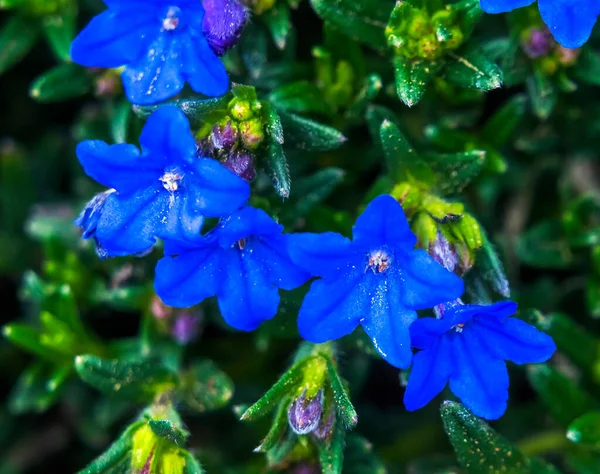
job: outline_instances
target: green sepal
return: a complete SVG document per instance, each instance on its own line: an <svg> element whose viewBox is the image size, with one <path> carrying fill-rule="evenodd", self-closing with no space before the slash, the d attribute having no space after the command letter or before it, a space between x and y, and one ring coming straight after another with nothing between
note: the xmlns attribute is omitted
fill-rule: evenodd
<svg viewBox="0 0 600 474"><path fill-rule="evenodd" d="M261 104L263 115L264 120L266 123L266 133L270 138L273 141L283 146L284 140L284 134L282 125L278 114L274 106L270 102L264 101Z"/></svg>
<svg viewBox="0 0 600 474"><path fill-rule="evenodd" d="M277 194L284 199L289 197L291 189L291 178L287 159L285 153L281 144L270 138L267 142L266 152L264 158L264 167L272 182L272 184Z"/></svg>
<svg viewBox="0 0 600 474"><path fill-rule="evenodd" d="M185 466L183 474L205 474L206 472L202 467L198 460L189 452L181 449L180 454L185 458Z"/></svg>
<svg viewBox="0 0 600 474"><path fill-rule="evenodd" d="M283 50L286 46L289 34L292 27L290 10L288 6L283 3L276 3L272 8L267 11L260 17L266 25L277 48Z"/></svg>
<svg viewBox="0 0 600 474"><path fill-rule="evenodd" d="M322 474L341 474L344 461L344 446L346 434L346 430L340 420L336 419L333 428L331 438L317 441L317 445L320 465Z"/></svg>
<svg viewBox="0 0 600 474"><path fill-rule="evenodd" d="M327 105L320 90L314 83L304 80L287 84L271 92L268 96L268 100L277 108L286 111L301 113L312 113L327 114L328 110Z"/></svg>
<svg viewBox="0 0 600 474"><path fill-rule="evenodd" d="M267 451L266 454L267 464L270 466L278 466L287 460L288 456L292 453L297 442L297 437L290 429L286 434L283 439L272 448Z"/></svg>
<svg viewBox="0 0 600 474"><path fill-rule="evenodd" d="M527 80L526 84L531 103L535 114L539 119L544 120L548 119L555 107L558 97L558 89L553 82L551 78L546 75L543 71L537 69Z"/></svg>
<svg viewBox="0 0 600 474"><path fill-rule="evenodd" d="M37 22L32 18L24 15L16 14L10 17L1 27L0 32L0 75L17 63L30 51L38 38L40 31Z"/></svg>
<svg viewBox="0 0 600 474"><path fill-rule="evenodd" d="M481 234L483 238L483 245L476 255L476 262L479 272L483 278L490 284L494 291L506 298L510 298L510 285L505 273L503 264L499 257L495 248L483 230Z"/></svg>
<svg viewBox="0 0 600 474"><path fill-rule="evenodd" d="M496 472L527 474L561 474L552 466L534 458L527 457L517 449L518 448L496 432L484 421L476 417L460 403L445 401L441 407L441 414L444 427L455 452L459 463L468 473L481 474Z"/></svg>
<svg viewBox="0 0 600 474"><path fill-rule="evenodd" d="M254 452L261 452L265 453L275 448L277 444L281 441L288 427L288 419L287 415L289 407L292 402L292 397L284 397L280 402L270 427L269 431L258 447L254 449Z"/></svg>
<svg viewBox="0 0 600 474"><path fill-rule="evenodd" d="M382 2L378 0L366 0L359 2L355 0L310 0L312 7L322 19L332 24L344 34L359 42L366 44L378 50L384 50L387 46L384 31L393 7L392 2Z"/></svg>
<svg viewBox="0 0 600 474"><path fill-rule="evenodd" d="M86 382L103 393L122 397L140 402L150 402L158 395L174 387L177 382L177 376L172 372L154 361L149 360L138 362L115 359L104 359L91 355L83 355L75 357L75 368L80 377Z"/></svg>
<svg viewBox="0 0 600 474"><path fill-rule="evenodd" d="M279 115L285 134L286 146L297 149L307 151L325 151L337 149L345 143L347 139L343 134L334 128L305 118L295 114L281 111Z"/></svg>
<svg viewBox="0 0 600 474"><path fill-rule="evenodd" d="M428 86L440 69L440 63L426 60L413 60L405 58L401 56L396 56L393 60L395 75L396 90L400 100L409 107L416 105L422 98Z"/></svg>
<svg viewBox="0 0 600 474"><path fill-rule="evenodd" d="M143 421L137 421L129 426L121 435L106 451L93 461L85 468L78 472L78 474L115 474L129 471L124 471L116 470L122 465L125 460L129 469L129 463L130 451L133 444L132 438L134 433L146 423Z"/></svg>
<svg viewBox="0 0 600 474"><path fill-rule="evenodd" d="M183 446L190 435L189 432L178 427L174 423L169 420L164 419L162 420L149 419L148 424L152 431L158 436L178 446Z"/></svg>
<svg viewBox="0 0 600 474"><path fill-rule="evenodd" d="M344 463L343 474L386 474L387 470L379 458L373 452L372 444L364 438L358 435L351 434L346 437L346 443L344 457Z"/></svg>
<svg viewBox="0 0 600 474"><path fill-rule="evenodd" d="M53 68L35 79L31 85L29 93L32 98L39 102L46 103L58 102L78 97L86 94L92 90L93 84L93 78L90 74L87 69L75 64L68 63L59 65Z"/></svg>
<svg viewBox="0 0 600 474"><path fill-rule="evenodd" d="M445 70L445 76L447 80L461 87L470 88L487 91L499 88L503 82L503 75L502 71L498 65L490 60L482 50L476 49L470 49L461 54L452 52L448 55L454 60L446 65Z"/></svg>
<svg viewBox="0 0 600 474"><path fill-rule="evenodd" d="M42 26L46 37L56 57L61 61L70 61L70 52L71 46L76 34L77 2L69 2L58 12L51 15L44 16L42 20Z"/></svg>
<svg viewBox="0 0 600 474"><path fill-rule="evenodd" d="M349 396L342 380L339 375L336 367L334 366L329 357L325 357L329 381L333 394L337 414L336 423L342 422L346 429L350 429L357 425L358 420L358 416Z"/></svg>
<svg viewBox="0 0 600 474"><path fill-rule="evenodd" d="M583 390L572 380L546 364L532 365L528 369L528 377L531 384L534 388L552 416L558 423L566 427L576 418L590 411L600 409L600 403Z"/></svg>
<svg viewBox="0 0 600 474"><path fill-rule="evenodd" d="M194 362L188 370L181 376L181 391L188 407L197 412L203 412L215 410L227 405L233 395L234 388L234 384L230 377L216 366L212 361L206 360L200 360Z"/></svg>

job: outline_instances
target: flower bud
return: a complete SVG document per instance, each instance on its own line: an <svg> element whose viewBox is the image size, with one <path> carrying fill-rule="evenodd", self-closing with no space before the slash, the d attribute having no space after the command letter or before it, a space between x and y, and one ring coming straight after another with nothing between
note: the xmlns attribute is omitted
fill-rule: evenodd
<svg viewBox="0 0 600 474"><path fill-rule="evenodd" d="M246 120L240 124L240 132L241 138L245 146L250 149L256 149L262 142L264 138L263 124L260 118L254 118L256 119Z"/></svg>
<svg viewBox="0 0 600 474"><path fill-rule="evenodd" d="M202 4L205 10L205 14L203 18L203 32L211 48L218 57L224 55L227 50L234 46L240 37L249 17L246 7L241 4L236 0L203 0Z"/></svg>
<svg viewBox="0 0 600 474"><path fill-rule="evenodd" d="M527 56L532 59L536 59L548 55L556 43L555 42L550 31L546 28L533 28L526 34L526 38L522 43L522 48Z"/></svg>
<svg viewBox="0 0 600 474"><path fill-rule="evenodd" d="M289 425L296 434L303 435L310 433L316 429L320 421L323 408L323 391L320 389L316 396L311 399L307 399L306 394L306 389L290 406L288 410L288 417Z"/></svg>
<svg viewBox="0 0 600 474"><path fill-rule="evenodd" d="M256 176L256 170L254 166L254 157L250 152L237 148L233 148L230 152L223 165L239 176L243 179L249 182L253 180Z"/></svg>
<svg viewBox="0 0 600 474"><path fill-rule="evenodd" d="M185 345L195 338L199 332L199 327L200 319L199 315L187 311L183 311L177 315L171 331L172 335L180 345Z"/></svg>
<svg viewBox="0 0 600 474"><path fill-rule="evenodd" d="M226 124L215 126L212 131L210 137L212 145L215 150L228 150L236 144L239 138L239 134L236 126L229 120Z"/></svg>
<svg viewBox="0 0 600 474"><path fill-rule="evenodd" d="M312 433L315 437L322 440L330 438L332 433L335 420L335 409L332 407L330 407L329 411L326 415L321 417L321 420L317 426Z"/></svg>
<svg viewBox="0 0 600 474"><path fill-rule="evenodd" d="M563 47L559 45L556 49L556 56L559 63L563 66L571 66L575 64L581 52L579 48L575 49L571 49Z"/></svg>
<svg viewBox="0 0 600 474"><path fill-rule="evenodd" d="M458 257L453 247L442 232L438 228L435 240L429 244L429 253L435 261L451 272L454 271L458 262Z"/></svg>

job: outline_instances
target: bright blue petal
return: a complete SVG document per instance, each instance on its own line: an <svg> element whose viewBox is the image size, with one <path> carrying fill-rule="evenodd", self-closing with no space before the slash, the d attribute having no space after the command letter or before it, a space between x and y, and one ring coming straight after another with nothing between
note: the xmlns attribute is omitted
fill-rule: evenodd
<svg viewBox="0 0 600 474"><path fill-rule="evenodd" d="M189 121L181 109L171 106L161 107L150 116L145 124L140 136L140 142L142 146L142 150L150 156L158 163L163 163L163 167L170 163L181 161L192 163L196 158L196 143L191 131Z"/></svg>
<svg viewBox="0 0 600 474"><path fill-rule="evenodd" d="M326 278L334 278L341 272L350 271L358 265L363 266L363 253L355 249L350 240L336 233L328 232L320 234L306 233L290 234L288 245L291 259L299 266L314 276L322 276Z"/></svg>
<svg viewBox="0 0 600 474"><path fill-rule="evenodd" d="M454 369L450 377L450 390L476 415L490 420L500 418L505 411L507 406L509 381L506 366L504 361L491 356L489 350L479 342L478 338L473 334L473 328L466 325L460 333L456 332L445 337L451 338L454 364Z"/></svg>
<svg viewBox="0 0 600 474"><path fill-rule="evenodd" d="M384 245L404 247L410 249L414 248L416 241L416 237L411 231L407 220L401 206L394 198L389 195L382 195L373 199L358 218L353 229L353 242L361 246L374 249L375 247Z"/></svg>
<svg viewBox="0 0 600 474"><path fill-rule="evenodd" d="M277 289L269 283L267 275L262 265L254 259L252 253L238 250L223 251L222 267L224 274L223 282L218 291L218 300L221 313L226 322L234 328L245 331L251 331L255 329L263 322L275 316L279 303L279 294Z"/></svg>
<svg viewBox="0 0 600 474"><path fill-rule="evenodd" d="M409 368L412 356L409 327L417 318L416 311L404 309L400 302L401 289L399 281L384 274L376 274L372 272L367 272L360 285L368 288L366 311L360 323L371 339L375 348L384 359L393 366L400 368Z"/></svg>
<svg viewBox="0 0 600 474"><path fill-rule="evenodd" d="M520 8L531 4L536 0L481 0L480 4L483 11L487 13L502 13L511 11L515 9Z"/></svg>
<svg viewBox="0 0 600 474"><path fill-rule="evenodd" d="M226 93L229 88L229 79L225 67L210 47L203 34L198 34L182 44L182 71L185 78L194 91L209 96L220 96Z"/></svg>
<svg viewBox="0 0 600 474"><path fill-rule="evenodd" d="M463 320L457 322L465 322L472 319L481 317L487 319L492 319L496 321L501 322L507 318L515 314L517 310L517 304L511 301L503 301L488 305L476 305L472 304L466 305L457 305L449 310L450 312L455 311L462 316L456 316Z"/></svg>
<svg viewBox="0 0 600 474"><path fill-rule="evenodd" d="M555 39L563 46L567 48L577 48L582 46L589 38L600 11L600 2L597 0L538 0L539 11L544 21L552 33Z"/></svg>
<svg viewBox="0 0 600 474"><path fill-rule="evenodd" d="M150 159L140 156L140 152L134 145L124 144L110 145L98 140L89 140L77 144L76 153L87 175L104 185L111 188L115 188L120 194L127 194L151 185L157 182L162 172L161 166Z"/></svg>
<svg viewBox="0 0 600 474"><path fill-rule="evenodd" d="M122 77L126 96L132 103L142 105L158 103L175 95L181 91L185 83L182 73L182 49L184 44L190 40L186 35L174 34L159 34L139 59L127 65Z"/></svg>
<svg viewBox="0 0 600 474"><path fill-rule="evenodd" d="M251 236L262 235L279 235L283 230L283 226L276 223L267 213L260 209L246 206L225 219L221 223L215 233L219 243L224 248L229 248L241 239Z"/></svg>
<svg viewBox="0 0 600 474"><path fill-rule="evenodd" d="M436 345L439 340L445 333L451 329L454 324L450 319L444 318L440 319L432 318L422 318L415 321L410 327L410 331L411 343L413 347L421 349L428 349Z"/></svg>
<svg viewBox="0 0 600 474"><path fill-rule="evenodd" d="M128 64L136 60L146 52L151 41L158 32L154 10L133 3L118 9L110 9L93 18L80 34L73 41L71 49L71 57L73 61L84 66L114 68Z"/></svg>
<svg viewBox="0 0 600 474"><path fill-rule="evenodd" d="M411 371L404 397L404 403L407 410L412 411L419 409L426 405L438 394L443 390L448 381L454 365L453 356L451 349L449 338L440 338L435 344L426 350L418 352L413 358L413 362Z"/></svg>
<svg viewBox="0 0 600 474"><path fill-rule="evenodd" d="M175 307L189 307L199 303L205 299L216 294L223 277L220 261L220 252L213 247L208 247L186 252L175 256L167 255L160 260L156 267L154 287L157 294L165 304Z"/></svg>
<svg viewBox="0 0 600 474"><path fill-rule="evenodd" d="M199 211L206 217L220 217L229 215L244 205L249 198L250 190L248 183L215 160L202 158L197 158L193 164L193 173L186 177L186 189L190 197L190 205Z"/></svg>
<svg viewBox="0 0 600 474"><path fill-rule="evenodd" d="M396 253L396 261L393 265L392 270L402 282L402 303L407 308L416 310L430 308L436 305L459 298L464 291L464 285L461 278L445 269L432 258L424 250L414 250L406 253L404 257Z"/></svg>
<svg viewBox="0 0 600 474"><path fill-rule="evenodd" d="M518 319L510 318L501 322L488 318L480 317L472 321L473 328L480 339L481 344L486 346L490 352L500 359L513 361L518 364L546 362L557 349L551 337L538 330L534 327Z"/></svg>
<svg viewBox="0 0 600 474"><path fill-rule="evenodd" d="M310 342L319 343L339 338L352 332L364 316L368 313L370 304L368 286L362 284L364 273L363 269L357 269L344 273L340 273L334 280L318 280L313 282L309 291L306 295L298 315L298 326L301 336Z"/></svg>

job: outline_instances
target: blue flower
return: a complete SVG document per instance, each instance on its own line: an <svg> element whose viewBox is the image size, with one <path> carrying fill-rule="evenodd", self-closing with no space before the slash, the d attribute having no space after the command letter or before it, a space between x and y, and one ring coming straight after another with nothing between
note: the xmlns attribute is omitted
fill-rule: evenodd
<svg viewBox="0 0 600 474"><path fill-rule="evenodd" d="M99 243L96 237L96 232L98 223L108 196L114 192L114 189L110 189L96 195L93 199L89 201L85 208L75 220L74 224L83 230L81 237L85 240L90 239L94 239L96 246L96 251L99 257L103 259L107 257L106 252Z"/></svg>
<svg viewBox="0 0 600 474"><path fill-rule="evenodd" d="M77 155L86 173L100 183L117 191L107 195L100 214L94 213L87 219L83 218L76 223L85 226L88 234L95 228L95 237L108 256L119 256L137 254L148 251L155 244L155 238L170 239L187 239L199 235L203 222L203 217L218 217L228 215L244 205L249 195L249 185L215 160L196 157L196 145L187 119L181 110L174 107L162 107L148 119L140 137L142 152L132 144L109 145L101 141L84 141L77 146Z"/></svg>
<svg viewBox="0 0 600 474"><path fill-rule="evenodd" d="M577 48L582 46L589 38L600 11L600 2L596 0L538 0L538 7L542 18L552 33L554 37L564 48ZM481 0L481 8L488 13L502 13L532 4L535 0Z"/></svg>
<svg viewBox="0 0 600 474"><path fill-rule="evenodd" d="M510 318L516 311L517 305L509 300L487 306L473 305L464 305L460 302L445 305L442 319L426 318L420 319L411 326L410 331L413 346L422 350L415 355L412 368L404 398L405 407L411 411L421 408L434 398L449 383L450 389L475 415L488 419L497 419L505 412L507 404L509 380L505 360L509 360L519 364L544 362L550 358L556 349L552 338L521 320Z"/></svg>
<svg viewBox="0 0 600 474"><path fill-rule="evenodd" d="M293 235L290 250L293 261L320 279L313 282L299 312L298 323L300 334L309 341L319 343L339 338L350 333L360 324L371 338L376 349L390 364L402 368L409 367L412 356L408 326L417 318L416 309L424 309L460 296L464 289L461 279L438 264L424 250L414 250L416 238L410 229L401 207L393 197L386 195L375 198L369 205L353 226L353 241L335 233Z"/></svg>
<svg viewBox="0 0 600 474"><path fill-rule="evenodd" d="M169 240L165 242L165 256L156 265L155 290L165 304L176 307L188 307L196 304L211 296L216 295L222 316L229 325L240 330L249 331L256 329L261 323L275 316L279 303L279 288L289 290L296 288L308 280L309 275L293 264L288 255L288 240L290 236L282 233L283 227L272 220L264 211L250 207L245 207L220 223L204 237L197 238L192 241L177 241Z"/></svg>
<svg viewBox="0 0 600 474"><path fill-rule="evenodd" d="M246 11L230 5L231 1L209 1L210 10L206 15L201 0L105 0L108 9L94 18L73 41L71 55L73 61L84 66L114 68L125 66L122 77L126 95L130 101L136 104L150 104L163 101L180 92L186 82L197 92L210 96L220 96L228 91L229 81L225 67L217 56L234 43L247 19ZM218 46L217 54L211 47L211 43Z"/></svg>

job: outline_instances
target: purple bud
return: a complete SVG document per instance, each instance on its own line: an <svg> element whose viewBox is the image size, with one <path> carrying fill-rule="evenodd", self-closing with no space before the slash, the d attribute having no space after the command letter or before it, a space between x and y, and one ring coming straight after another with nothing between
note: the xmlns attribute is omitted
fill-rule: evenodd
<svg viewBox="0 0 600 474"><path fill-rule="evenodd" d="M218 125L214 127L211 133L210 138L212 145L215 150L227 150L234 146L239 139L239 134L236 128L233 126L231 121L229 121L224 125Z"/></svg>
<svg viewBox="0 0 600 474"><path fill-rule="evenodd" d="M454 271L458 262L458 257L454 249L442 232L438 228L436 237L429 247L429 253L433 259L449 271L452 272Z"/></svg>
<svg viewBox="0 0 600 474"><path fill-rule="evenodd" d="M183 310L176 318L172 330L172 334L179 344L184 345L188 343L198 335L200 319L198 315Z"/></svg>
<svg viewBox="0 0 600 474"><path fill-rule="evenodd" d="M221 56L230 48L235 45L241 35L248 18L248 10L236 0L203 0L202 4L205 10L205 14L203 20L203 32L210 46L217 56Z"/></svg>
<svg viewBox="0 0 600 474"><path fill-rule="evenodd" d="M318 425L320 420L323 407L323 393L320 389L316 396L309 400L306 397L306 389L301 396L296 399L290 406L288 410L288 419L290 426L295 433L299 435L304 435L313 431Z"/></svg>
<svg viewBox="0 0 600 474"><path fill-rule="evenodd" d="M242 149L236 148L232 149L227 158L223 163L224 166L248 182L252 181L256 176L256 170L254 166L254 158L251 153Z"/></svg>
<svg viewBox="0 0 600 474"><path fill-rule="evenodd" d="M309 464L303 461L302 463L294 465L290 472L292 474L320 474L321 470L319 466L313 464Z"/></svg>
<svg viewBox="0 0 600 474"><path fill-rule="evenodd" d="M546 28L534 28L529 31L526 39L522 44L523 49L529 58L536 59L548 55L551 50L554 46L555 42L550 31Z"/></svg>
<svg viewBox="0 0 600 474"><path fill-rule="evenodd" d="M331 436L336 417L335 416L335 408L331 407L327 416L322 417L320 422L318 426L314 430L312 434L319 439L327 439Z"/></svg>

